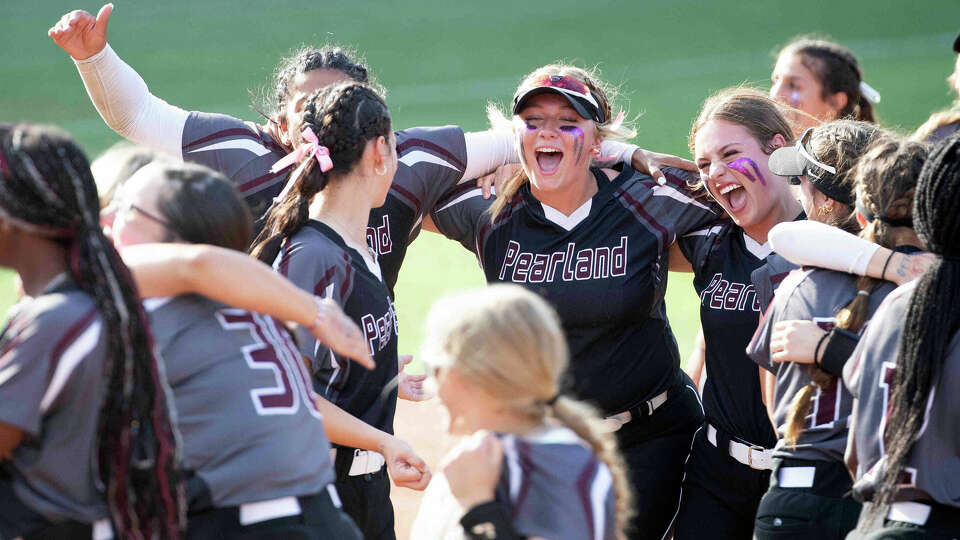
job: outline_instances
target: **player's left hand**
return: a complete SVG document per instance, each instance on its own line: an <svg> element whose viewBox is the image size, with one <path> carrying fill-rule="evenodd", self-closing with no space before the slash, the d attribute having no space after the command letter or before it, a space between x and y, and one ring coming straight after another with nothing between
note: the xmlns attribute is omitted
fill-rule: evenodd
<svg viewBox="0 0 960 540"><path fill-rule="evenodd" d="M633 154L631 161L631 167L639 172L645 173L651 176L661 184L665 182L665 175L660 169L664 167L672 167L690 171L696 172L697 168L694 162L684 158L668 154L649 151L639 147Z"/></svg>
<svg viewBox="0 0 960 540"><path fill-rule="evenodd" d="M384 455L389 475L396 486L421 491L429 484L431 477L431 472L426 464L407 443L391 435L387 442L381 446L380 451Z"/></svg>
<svg viewBox="0 0 960 540"><path fill-rule="evenodd" d="M481 188L483 199L487 200L494 194L500 192L503 182L517 174L522 168L520 164L516 163L507 163L489 174L481 177L476 180L477 187Z"/></svg>
<svg viewBox="0 0 960 540"><path fill-rule="evenodd" d="M480 431L462 441L445 457L442 471L448 482L452 493L462 508L466 509L494 499L494 492L500 477L503 457L502 443L492 433Z"/></svg>
<svg viewBox="0 0 960 540"><path fill-rule="evenodd" d="M792 320L775 323L770 342L771 359L775 362L792 362L808 364L813 364L817 345L826 332L816 322L800 320Z"/></svg>
<svg viewBox="0 0 960 540"><path fill-rule="evenodd" d="M399 365L398 382L398 398L412 401L424 401L434 397L434 393L428 390L424 384L427 378L426 374L417 375L409 374L404 371L404 367L412 361L413 355L400 355L398 358Z"/></svg>
<svg viewBox="0 0 960 540"><path fill-rule="evenodd" d="M308 330L319 340L329 347L336 353L355 360L367 369L375 369L375 364L370 353L370 347L362 331L352 319L346 315L337 303L330 299L316 297L317 318Z"/></svg>

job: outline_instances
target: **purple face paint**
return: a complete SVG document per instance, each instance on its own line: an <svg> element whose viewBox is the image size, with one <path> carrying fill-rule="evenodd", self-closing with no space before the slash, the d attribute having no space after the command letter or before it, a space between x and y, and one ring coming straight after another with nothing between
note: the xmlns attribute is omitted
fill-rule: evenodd
<svg viewBox="0 0 960 540"><path fill-rule="evenodd" d="M795 107L799 102L799 92L794 90L791 94L791 102Z"/></svg>
<svg viewBox="0 0 960 540"><path fill-rule="evenodd" d="M766 186L766 181L757 164L752 160L743 156L725 165L729 168L737 171L744 175L749 180L754 183L758 181L764 186Z"/></svg>
<svg viewBox="0 0 960 540"><path fill-rule="evenodd" d="M585 134L578 126L560 126L560 131L573 135L574 139L574 149L577 154L576 163L579 163L582 157L582 152L584 145Z"/></svg>

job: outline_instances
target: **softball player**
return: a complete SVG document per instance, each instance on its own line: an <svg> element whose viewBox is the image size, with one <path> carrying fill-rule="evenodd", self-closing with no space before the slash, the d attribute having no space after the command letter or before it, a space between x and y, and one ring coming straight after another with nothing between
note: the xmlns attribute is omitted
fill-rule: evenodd
<svg viewBox="0 0 960 540"><path fill-rule="evenodd" d="M439 395L449 415L448 430L454 434L476 434L447 457L443 472L430 484L412 531L412 539L490 538L621 539L630 507L629 484L612 434L599 429L600 419L591 407L559 394L559 381L567 363L567 348L557 315L540 296L514 285L496 285L443 298L431 308L422 355L435 375Z"/></svg>
<svg viewBox="0 0 960 540"><path fill-rule="evenodd" d="M541 293L559 312L572 356L568 393L597 406L621 428L617 432L636 496L637 517L630 535L637 538L661 538L667 531L676 511L683 466L702 413L695 389L679 368L678 348L665 316L663 297L666 284L667 250L677 234L696 229L718 218L708 204L693 200L676 171L667 171L664 185L625 166L621 172L589 168L603 138L625 134L611 119L606 93L591 76L575 67L551 65L536 70L525 78L514 97L513 120L523 173L506 181L493 206L475 194L452 193L439 203L432 216L439 231L475 252L488 282L513 282Z"/></svg>
<svg viewBox="0 0 960 540"><path fill-rule="evenodd" d="M362 329L376 363L373 371L359 371L304 331L297 334L300 350L311 362L315 385L333 402L370 425L391 434L398 393L397 321L394 306L373 249L365 243L366 219L370 209L384 203L397 167L396 147L389 112L381 97L371 87L353 82L326 87L309 96L302 115L303 142L287 159L298 163L276 205L268 213L265 226L252 253L305 290L336 301ZM393 538L393 512L389 497L389 482L382 454L342 445L336 449L335 467L338 487L346 510L362 529L366 538ZM421 467L422 476L408 486L422 490L429 480L429 472Z"/></svg>
<svg viewBox="0 0 960 540"><path fill-rule="evenodd" d="M328 84L348 80L372 84L366 67L354 60L349 52L335 46L303 50L277 68L274 110L268 125L262 126L226 115L184 111L152 95L141 77L118 57L106 41L106 25L113 8L107 4L95 17L83 11L69 12L48 33L73 58L93 102L108 126L135 143L217 170L229 178L248 202L256 220L263 216L282 189L291 169L272 169L272 165L291 151L300 135L299 116L308 95ZM385 203L371 211L367 229L368 243L376 250L385 281L392 293L407 246L418 236L423 218L428 217L438 198L462 180L478 178L506 162L516 160L509 138L495 131L465 134L454 125L440 128L415 128L395 132L399 165ZM677 162L677 158L643 151L632 145L611 142L603 148L603 155L634 162L634 166L655 169L661 162Z"/></svg>
<svg viewBox="0 0 960 540"><path fill-rule="evenodd" d="M960 201L960 137L951 137L933 149L918 179L913 210L914 229L927 248L939 257L922 277L892 292L878 311L844 370L844 382L855 398L847 463L856 468L854 491L865 500L872 501L874 511L886 518L883 529L867 537L873 539L915 538L954 539L960 537L960 508L956 491L960 474L960 432L956 421L957 389L960 384L960 313L951 306L960 287L957 206Z"/></svg>
<svg viewBox="0 0 960 540"><path fill-rule="evenodd" d="M777 376L772 415L782 437L776 448L775 474L758 510L755 534L756 538L798 538L803 537L844 538L856 525L861 505L846 497L853 485L842 462L853 398L838 379L858 337L881 302L894 288L894 284L827 270L806 269L795 273L785 281L748 350L752 358L762 367ZM859 162L855 171L857 208L865 227L861 236L902 251L916 251L920 243L910 227L913 189L926 156L926 149L922 145L891 140L882 140L875 143ZM814 322L825 330L810 363L783 361L783 342L776 338L773 329L778 323L796 320Z"/></svg>
<svg viewBox="0 0 960 540"><path fill-rule="evenodd" d="M760 299L750 275L764 266L771 252L765 238L772 224L804 217L786 182L772 174L766 164L770 151L793 142L792 130L775 103L760 92L739 88L723 91L706 101L689 137L704 189L725 209L730 218L680 237L672 251L671 268L695 271L694 286L701 299L700 316L705 342L706 381L703 394L706 423L698 433L686 469L675 535L679 539L711 537L748 538L752 530L756 506L769 481L770 451L776 440L763 404L756 367L744 356L744 347L756 328L760 315Z"/></svg>
<svg viewBox="0 0 960 540"><path fill-rule="evenodd" d="M115 530L117 537L178 538L183 526L183 497L181 480L175 465L179 447L170 424L163 378L153 355L150 335L130 276L100 228L97 194L86 157L66 134L54 128L27 124L0 125L0 263L19 272L27 295L10 318L0 338L0 458L5 460L0 476L0 538L109 538Z"/></svg>

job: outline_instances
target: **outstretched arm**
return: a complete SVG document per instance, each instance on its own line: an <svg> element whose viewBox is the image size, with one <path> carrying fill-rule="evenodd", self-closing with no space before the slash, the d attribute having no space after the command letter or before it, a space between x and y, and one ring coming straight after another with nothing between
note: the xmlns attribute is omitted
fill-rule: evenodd
<svg viewBox="0 0 960 540"><path fill-rule="evenodd" d="M294 322L301 325L336 352L356 360L367 368L374 368L367 343L359 327L345 315L337 304L329 299L319 299L299 288L265 264L242 253L228 249L205 245L164 243L160 244L144 244L123 248L121 255L133 274L142 297L163 297L189 293L195 293L235 307L269 315L281 320Z"/></svg>
<svg viewBox="0 0 960 540"><path fill-rule="evenodd" d="M171 105L151 94L146 84L136 71L120 59L107 43L107 25L113 9L112 3L101 8L96 17L82 10L75 10L63 16L48 32L53 41L73 58L92 102L109 127L128 140L180 158L183 129L189 112Z"/></svg>
<svg viewBox="0 0 960 540"><path fill-rule="evenodd" d="M934 258L933 254L921 253L910 255L894 252L839 229L822 223L807 220L781 223L773 227L768 236L771 247L779 254L791 262L803 266L813 266L891 281L901 285L923 274Z"/></svg>

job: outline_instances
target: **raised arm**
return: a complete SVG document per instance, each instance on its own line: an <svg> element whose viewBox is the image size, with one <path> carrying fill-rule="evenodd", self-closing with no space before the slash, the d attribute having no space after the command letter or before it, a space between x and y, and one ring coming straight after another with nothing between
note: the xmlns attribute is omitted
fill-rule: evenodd
<svg viewBox="0 0 960 540"><path fill-rule="evenodd" d="M142 297L163 297L189 293L195 293L235 307L269 315L280 320L294 322L308 329L314 336L339 354L355 359L362 365L370 369L374 367L367 344L362 332L334 301L315 297L299 288L265 264L240 252L218 247L204 245L167 243L163 244L144 244L124 248L121 255L133 274Z"/></svg>
<svg viewBox="0 0 960 540"><path fill-rule="evenodd" d="M112 3L101 8L96 17L82 10L75 10L63 16L48 32L53 41L73 58L92 102L107 125L121 136L135 143L181 158L181 141L184 128L189 112L171 105L151 94L146 84L136 71L120 59L107 42L107 25L113 9Z"/></svg>
<svg viewBox="0 0 960 540"><path fill-rule="evenodd" d="M781 223L773 227L768 236L771 247L779 254L791 262L803 266L813 266L890 281L901 285L921 275L935 258L931 253L920 253L909 255L889 250L832 226L808 220Z"/></svg>

